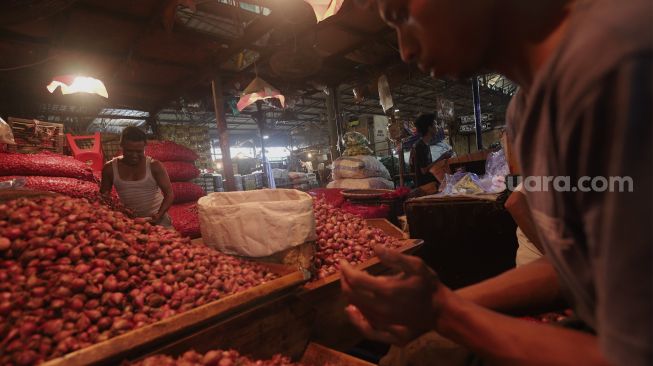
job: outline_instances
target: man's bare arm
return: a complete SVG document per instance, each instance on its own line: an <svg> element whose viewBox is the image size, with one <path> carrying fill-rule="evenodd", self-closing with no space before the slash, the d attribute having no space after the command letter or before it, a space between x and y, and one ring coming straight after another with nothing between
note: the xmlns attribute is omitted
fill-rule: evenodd
<svg viewBox="0 0 653 366"><path fill-rule="evenodd" d="M350 319L364 335L369 338L402 346L425 332L433 330L474 352L493 364L528 365L608 365L600 350L596 336L576 331L530 322L500 314L479 305L450 290L438 281L437 275L418 258L404 255L396 251L380 249L377 253L384 264L400 272L396 275L375 277L355 269L346 263L341 263L341 280L343 292L351 304L347 309ZM527 267L538 272L546 269L547 263L537 263L541 266L525 266L515 270L514 274L522 273ZM513 291L514 299L521 291ZM510 288L507 280L502 287ZM535 276L542 279L547 276Z"/></svg>
<svg viewBox="0 0 653 366"><path fill-rule="evenodd" d="M468 348L493 364L528 365L610 365L601 352L596 335L554 326L526 321L497 313L472 303L454 295L449 299L449 303L439 320L436 330L451 340Z"/></svg>
<svg viewBox="0 0 653 366"><path fill-rule="evenodd" d="M168 210L173 203L174 199L174 194L172 190L172 186L168 175L165 169L161 163L157 161L152 161L151 168L152 174L163 194L164 198L162 203L159 209L154 218L155 221L158 221Z"/></svg>
<svg viewBox="0 0 653 366"><path fill-rule="evenodd" d="M531 263L508 271L495 277L467 287L457 290L456 294L462 298L489 309L500 312L514 315L521 314L534 314L559 309L565 305L560 289L559 279L553 267L545 256Z"/></svg>
<svg viewBox="0 0 653 366"><path fill-rule="evenodd" d="M110 199L113 186L113 171L111 162L107 162L103 167L101 174L100 193L103 199L108 200Z"/></svg>

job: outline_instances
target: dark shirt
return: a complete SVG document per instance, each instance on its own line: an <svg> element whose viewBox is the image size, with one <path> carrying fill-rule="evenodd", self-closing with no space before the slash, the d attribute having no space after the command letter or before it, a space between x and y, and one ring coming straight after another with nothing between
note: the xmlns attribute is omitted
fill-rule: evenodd
<svg viewBox="0 0 653 366"><path fill-rule="evenodd" d="M531 192L525 184L528 202L547 256L556 268L564 291L579 317L596 331L602 352L613 365L649 365L653 364L652 349L653 233L652 128L653 10L651 0L596 0L583 3L573 14L568 32L557 51L538 74L529 92L516 94L508 114L509 136L513 138L524 176L568 176L573 188L581 177L631 177L633 184L633 192L607 192L557 191L551 183L546 191Z"/></svg>
<svg viewBox="0 0 653 366"><path fill-rule="evenodd" d="M414 146L410 158L412 166L415 172L415 186L418 187L436 181L435 177L430 172L422 173L421 168L426 168L432 163L432 159L430 147L420 138Z"/></svg>

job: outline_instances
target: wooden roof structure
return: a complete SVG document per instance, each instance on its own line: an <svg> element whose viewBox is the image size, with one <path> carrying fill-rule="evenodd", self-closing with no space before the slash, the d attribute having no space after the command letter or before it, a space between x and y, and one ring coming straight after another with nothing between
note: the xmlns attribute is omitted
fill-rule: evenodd
<svg viewBox="0 0 653 366"><path fill-rule="evenodd" d="M419 73L414 67L400 62L394 31L385 25L377 15L357 8L347 0L338 14L318 23L310 6L301 0L111 0L9 0L0 3L0 115L66 122L71 130L79 133L96 130L118 131L128 124L181 123L215 125L210 84L211 79L220 78L229 107L250 81L258 75L280 90L290 102L284 110L270 103L264 106L272 135L287 135L291 132L326 129L325 87L338 86L341 96L341 110L345 115L382 114L375 85L379 75L386 74L389 78L396 108L410 118L422 112L434 111L437 96L453 100L458 115L473 114L471 86L468 81L435 80ZM108 99L95 96L50 94L45 87L55 75L82 74L103 80L109 93ZM514 85L499 75L482 76L481 98L484 110L502 115L509 98L515 91ZM253 108L238 113L227 107L227 118L230 134L246 139L257 135L257 125L251 117ZM356 99L351 91L356 87L367 92L364 100Z"/></svg>

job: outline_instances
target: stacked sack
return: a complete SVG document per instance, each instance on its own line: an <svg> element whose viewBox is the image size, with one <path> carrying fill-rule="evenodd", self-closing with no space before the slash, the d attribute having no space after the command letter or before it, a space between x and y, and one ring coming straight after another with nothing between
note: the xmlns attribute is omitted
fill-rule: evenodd
<svg viewBox="0 0 653 366"><path fill-rule="evenodd" d="M48 152L29 154L0 152L0 182L16 180L25 188L32 190L53 192L77 198L84 198L92 202L102 201L99 192L99 176L88 165L69 156ZM113 209L128 213L121 204L117 194L114 189L110 200L104 203Z"/></svg>
<svg viewBox="0 0 653 366"><path fill-rule="evenodd" d="M337 159L333 164L333 176L334 180L327 185L327 188L360 189L394 189L394 184L388 171L385 167L376 157L367 155L359 155L357 156L345 156Z"/></svg>
<svg viewBox="0 0 653 366"><path fill-rule="evenodd" d="M186 236L195 237L199 237L199 220L197 214L197 209L192 207L196 204L198 199L207 194L202 187L189 181L198 177L200 173L194 163L198 159L198 155L192 150L188 148L170 141L163 141L150 143L146 146L145 155L160 161L166 170L171 181L174 197L174 203L168 212L171 217L175 229Z"/></svg>
<svg viewBox="0 0 653 366"><path fill-rule="evenodd" d="M373 155L375 153L369 148L370 142L366 137L360 133L356 132L347 132L343 138L345 147L345 151L343 152L343 156Z"/></svg>
<svg viewBox="0 0 653 366"><path fill-rule="evenodd" d="M309 178L307 173L299 172L289 172L288 175L293 189L302 190L307 190L310 188L308 184L308 182Z"/></svg>
<svg viewBox="0 0 653 366"><path fill-rule="evenodd" d="M168 211L168 213L172 219L174 228L183 236L187 236L193 239L201 237L199 218L198 211L197 202L188 202L190 203L177 204L173 205Z"/></svg>

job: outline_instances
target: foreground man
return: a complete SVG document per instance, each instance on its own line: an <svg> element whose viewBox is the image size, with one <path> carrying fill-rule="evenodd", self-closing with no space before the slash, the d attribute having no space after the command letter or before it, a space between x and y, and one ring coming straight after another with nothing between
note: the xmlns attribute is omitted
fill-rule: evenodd
<svg viewBox="0 0 653 366"><path fill-rule="evenodd" d="M109 196L114 185L124 207L133 211L136 217L147 218L154 224L170 227L172 223L167 211L173 203L174 197L170 180L162 164L157 161L145 156L144 151L147 139L145 133L136 127L129 126L123 130L120 143L123 154L106 163L102 171L102 179L100 192L105 198Z"/></svg>
<svg viewBox="0 0 653 366"><path fill-rule="evenodd" d="M342 288L352 305L346 309L353 323L370 338L401 345L432 329L494 364L537 365L652 365L652 350L652 215L652 80L653 12L651 0L618 1L614 0L571 1L559 0L375 0L365 4L377 8L384 20L397 30L403 61L416 63L434 76L449 75L463 78L489 69L504 73L522 87L510 106L516 118L508 125L524 176L568 176L574 186L581 177L630 177L633 191L618 192L574 190L558 191L549 183L546 190L525 192L546 257L455 293L448 289L420 259L385 250L377 252L382 261L400 272L393 277L373 277L342 263ZM545 310L564 299L595 333L589 333L528 322L499 314Z"/></svg>

